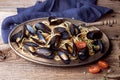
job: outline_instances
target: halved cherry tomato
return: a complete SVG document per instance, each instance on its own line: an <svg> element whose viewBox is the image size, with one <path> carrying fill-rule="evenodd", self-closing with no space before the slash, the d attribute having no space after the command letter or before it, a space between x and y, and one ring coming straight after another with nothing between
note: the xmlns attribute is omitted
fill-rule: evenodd
<svg viewBox="0 0 120 80"><path fill-rule="evenodd" d="M98 66L99 66L104 69L107 69L109 66L107 62L101 60L99 61L98 62Z"/></svg>
<svg viewBox="0 0 120 80"><path fill-rule="evenodd" d="M87 45L85 42L81 41L77 41L75 42L77 49L81 49L86 47Z"/></svg>
<svg viewBox="0 0 120 80"><path fill-rule="evenodd" d="M93 65L89 67L89 72L94 74L99 73L101 69L100 68L100 67L96 65Z"/></svg>

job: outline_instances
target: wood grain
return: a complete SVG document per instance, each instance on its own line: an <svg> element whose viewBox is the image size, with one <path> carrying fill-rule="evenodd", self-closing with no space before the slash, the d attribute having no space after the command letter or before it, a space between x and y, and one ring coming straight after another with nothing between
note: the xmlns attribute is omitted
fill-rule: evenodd
<svg viewBox="0 0 120 80"><path fill-rule="evenodd" d="M16 55L14 51L12 51L8 44L3 44L2 40L0 40L0 51L1 51L6 54L7 58L4 60L0 62L0 80L103 80L103 76L106 74L107 70L102 70L102 72L98 74L89 74L87 70L89 65L81 66L80 67L66 68L50 67L37 64L30 62ZM119 40L120 32L120 23L117 24L111 26L113 27L109 26L96 26L99 28L109 36L111 43L112 48L107 56L102 59L106 60L108 62L112 70L113 68L114 72L110 73L112 75L116 75L120 74L120 69L118 61L118 57L120 54L120 38ZM19 7L27 7L31 6L36 3L34 2L37 0L0 0L0 25L1 23L5 17L16 14L16 8ZM115 12L119 12L118 13L114 13L107 15L106 15L97 21L102 21L112 19L118 19L120 22L120 1L102 0L98 0L98 5L103 6L110 8L112 8ZM94 63L90 65L94 65L97 63ZM114 37L115 39L115 40L113 39ZM114 5L116 6L113 6Z"/></svg>

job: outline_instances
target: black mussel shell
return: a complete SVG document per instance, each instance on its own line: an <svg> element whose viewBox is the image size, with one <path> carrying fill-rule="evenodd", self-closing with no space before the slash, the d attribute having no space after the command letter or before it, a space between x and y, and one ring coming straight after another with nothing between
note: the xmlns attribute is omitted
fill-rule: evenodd
<svg viewBox="0 0 120 80"><path fill-rule="evenodd" d="M100 30L95 30L93 31L89 31L87 34L87 38L90 39L94 40L95 39L101 39L103 34L102 33Z"/></svg>
<svg viewBox="0 0 120 80"><path fill-rule="evenodd" d="M53 50L57 50L58 47L60 43L60 35L56 35L52 37L49 43L50 45L50 49Z"/></svg>
<svg viewBox="0 0 120 80"><path fill-rule="evenodd" d="M12 36L10 40L12 42L17 42L18 43L19 42L20 43L24 37L28 37L26 34L26 30L24 26L22 30L21 30L17 33Z"/></svg>
<svg viewBox="0 0 120 80"><path fill-rule="evenodd" d="M39 44L32 42L25 42L24 45L35 47L39 47Z"/></svg>
<svg viewBox="0 0 120 80"><path fill-rule="evenodd" d="M35 47L24 44L24 48L32 54L34 55L35 51Z"/></svg>
<svg viewBox="0 0 120 80"><path fill-rule="evenodd" d="M73 56L77 56L77 48L74 42L73 43Z"/></svg>
<svg viewBox="0 0 120 80"><path fill-rule="evenodd" d="M65 46L68 52L72 54L73 52L73 50L72 46L71 46L67 43L65 43Z"/></svg>
<svg viewBox="0 0 120 80"><path fill-rule="evenodd" d="M87 47L84 48L79 51L78 52L78 58L83 61L87 59L89 56L89 52Z"/></svg>
<svg viewBox="0 0 120 80"><path fill-rule="evenodd" d="M67 50L61 49L60 48L57 52L58 55L65 64L70 64L71 61L68 54L69 54Z"/></svg>
<svg viewBox="0 0 120 80"><path fill-rule="evenodd" d="M75 57L77 54L77 48L75 44L73 42L73 46L71 46L67 43L65 43L65 46L67 50L71 55Z"/></svg>
<svg viewBox="0 0 120 80"><path fill-rule="evenodd" d="M99 50L102 54L104 51L104 45L102 41L103 40L97 39L99 40L96 40L92 43L96 46L99 46L98 52Z"/></svg>
<svg viewBox="0 0 120 80"><path fill-rule="evenodd" d="M59 27L55 28L54 29L55 34L56 33L60 33L61 37L61 39L66 40L64 39L69 39L70 37L69 33L67 32L65 28Z"/></svg>
<svg viewBox="0 0 120 80"><path fill-rule="evenodd" d="M66 31L62 33L61 34L61 39L66 40L64 39L69 39L70 37L69 33Z"/></svg>
<svg viewBox="0 0 120 80"><path fill-rule="evenodd" d="M45 58L52 59L54 58L54 54L50 49L45 47L40 47L42 48L38 48L35 53L41 57Z"/></svg>
<svg viewBox="0 0 120 80"><path fill-rule="evenodd" d="M35 30L34 29L31 25L27 24L26 26L25 24L26 31L27 29L29 33L33 35L35 34Z"/></svg>
<svg viewBox="0 0 120 80"><path fill-rule="evenodd" d="M51 30L48 26L43 23L40 22L35 24L35 28L38 30L40 30L46 33L50 33L51 31Z"/></svg>
<svg viewBox="0 0 120 80"><path fill-rule="evenodd" d="M51 26L52 25L58 25L64 22L66 20L64 19L58 19L55 17L49 17L48 20Z"/></svg>
<svg viewBox="0 0 120 80"><path fill-rule="evenodd" d="M82 32L80 31L79 27L74 24L73 23L70 27L69 25L69 28L71 35L75 36L80 33Z"/></svg>
<svg viewBox="0 0 120 80"><path fill-rule="evenodd" d="M46 44L46 41L44 37L40 31L37 31L37 35L40 40L45 44Z"/></svg>
<svg viewBox="0 0 120 80"><path fill-rule="evenodd" d="M22 36L22 30L12 36L11 37L10 41L12 42L16 42L17 37L18 38L21 38Z"/></svg>
<svg viewBox="0 0 120 80"><path fill-rule="evenodd" d="M62 27L56 27L58 28L54 28L54 32L57 33L61 33L66 31L66 29Z"/></svg>

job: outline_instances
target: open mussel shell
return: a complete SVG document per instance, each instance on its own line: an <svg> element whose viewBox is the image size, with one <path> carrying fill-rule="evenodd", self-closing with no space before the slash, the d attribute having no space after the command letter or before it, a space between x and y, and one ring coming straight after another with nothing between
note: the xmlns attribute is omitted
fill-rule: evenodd
<svg viewBox="0 0 120 80"><path fill-rule="evenodd" d="M12 36L10 41L12 42L16 42L17 38L21 38L22 36L22 30Z"/></svg>
<svg viewBox="0 0 120 80"><path fill-rule="evenodd" d="M49 17L48 20L50 25L58 25L64 22L66 20L62 18L63 19L59 19L55 17Z"/></svg>
<svg viewBox="0 0 120 80"><path fill-rule="evenodd" d="M58 47L60 43L60 35L57 35L53 36L48 44L50 45L50 49L53 50L57 50Z"/></svg>
<svg viewBox="0 0 120 80"><path fill-rule="evenodd" d="M66 50L72 55L70 56L74 56L74 58L77 54L77 48L75 44L74 45L74 42L72 46L67 43L65 43Z"/></svg>
<svg viewBox="0 0 120 80"><path fill-rule="evenodd" d="M35 51L35 47L27 45L24 44L24 49L25 49L29 52L34 55Z"/></svg>
<svg viewBox="0 0 120 80"><path fill-rule="evenodd" d="M102 40L98 39L99 40L96 40L92 43L97 47L93 47L94 50L99 51L102 53L104 52L104 46ZM96 48L98 49L95 49Z"/></svg>
<svg viewBox="0 0 120 80"><path fill-rule="evenodd" d="M71 61L68 54L69 54L67 50L63 49L59 49L57 52L58 55L65 64L70 64Z"/></svg>
<svg viewBox="0 0 120 80"><path fill-rule="evenodd" d="M95 39L101 39L103 34L102 33L100 30L92 30L94 31L89 31L87 34L87 38L90 39L94 40Z"/></svg>
<svg viewBox="0 0 120 80"><path fill-rule="evenodd" d="M61 39L66 40L64 39L69 39L70 37L70 36L66 29L62 27L56 27L58 28L54 28L54 32L57 33L59 33L61 35Z"/></svg>
<svg viewBox="0 0 120 80"><path fill-rule="evenodd" d="M35 24L35 28L38 30L40 30L46 33L50 33L51 31L51 30L48 26L41 22Z"/></svg>
<svg viewBox="0 0 120 80"><path fill-rule="evenodd" d="M39 39L32 37L30 38L35 42L40 45L43 45L44 44L43 41L39 40Z"/></svg>
<svg viewBox="0 0 120 80"><path fill-rule="evenodd" d="M12 36L10 41L13 42L15 42L20 43L24 37L27 37L25 33L25 26L22 31L21 29L18 33L17 33Z"/></svg>
<svg viewBox="0 0 120 80"><path fill-rule="evenodd" d="M70 27L69 25L69 28L71 35L75 36L80 33L82 32L80 31L79 27L74 24L73 23Z"/></svg>
<svg viewBox="0 0 120 80"><path fill-rule="evenodd" d="M78 58L83 61L86 60L89 56L89 51L87 47L83 48L82 49L78 51Z"/></svg>
<svg viewBox="0 0 120 80"><path fill-rule="evenodd" d="M38 48L35 53L41 57L45 58L52 59L54 58L54 54L49 48L45 47L40 47L42 48Z"/></svg>

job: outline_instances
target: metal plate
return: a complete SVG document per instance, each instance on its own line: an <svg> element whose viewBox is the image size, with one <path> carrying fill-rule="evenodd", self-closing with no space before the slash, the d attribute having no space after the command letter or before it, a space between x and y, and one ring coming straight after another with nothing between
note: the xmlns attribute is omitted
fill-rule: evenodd
<svg viewBox="0 0 120 80"><path fill-rule="evenodd" d="M103 38L102 36L103 43L105 47L105 49L104 53L101 53L99 52L93 56L91 56L86 60L81 62L75 61L71 61L71 63L69 64L65 64L62 62L58 62L54 60L48 59L43 58L34 56L29 54L30 53L26 53L19 49L16 43L12 42L10 42L10 40L11 36L23 29L23 25L27 24L31 24L32 25L38 22L43 21L48 19L46 18L37 18L39 19L35 19L27 21L19 25L12 30L9 36L9 44L13 51L14 50L16 53L17 54L23 58L33 62L45 65L52 66L65 67L78 66L88 64L98 60L104 56L107 52L109 48L109 46L110 46L108 37L103 33ZM81 21L70 19L65 19L67 20L74 24L78 25L82 23ZM94 27L92 28L99 29L95 27Z"/></svg>

